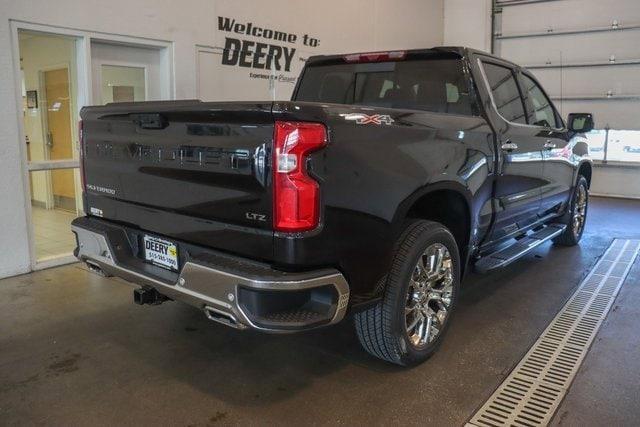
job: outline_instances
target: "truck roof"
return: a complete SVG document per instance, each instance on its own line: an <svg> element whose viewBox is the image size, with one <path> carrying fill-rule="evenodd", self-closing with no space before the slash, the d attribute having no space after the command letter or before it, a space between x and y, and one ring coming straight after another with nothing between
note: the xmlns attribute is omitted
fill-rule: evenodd
<svg viewBox="0 0 640 427"><path fill-rule="evenodd" d="M307 64L329 63L348 57L360 55L385 54L403 52L405 55L414 56L426 55L424 56L443 54L451 54L461 58L467 57L471 53L477 54L501 60L509 63L515 67L518 67L518 65L490 53L475 49L462 46L437 46L435 47L420 49L402 49L379 51L347 53L327 55L318 55L310 56L307 60Z"/></svg>

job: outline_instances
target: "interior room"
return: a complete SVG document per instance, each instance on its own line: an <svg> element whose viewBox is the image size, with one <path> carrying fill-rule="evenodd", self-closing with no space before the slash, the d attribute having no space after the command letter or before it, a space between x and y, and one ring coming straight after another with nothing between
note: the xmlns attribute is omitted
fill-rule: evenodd
<svg viewBox="0 0 640 427"><path fill-rule="evenodd" d="M351 2L191 0L177 4L162 1L0 1L0 72L5 78L0 93L0 241L6 243L0 259L0 419L6 425L415 425L493 427L638 425L640 288L640 3L633 0L357 0Z"/></svg>

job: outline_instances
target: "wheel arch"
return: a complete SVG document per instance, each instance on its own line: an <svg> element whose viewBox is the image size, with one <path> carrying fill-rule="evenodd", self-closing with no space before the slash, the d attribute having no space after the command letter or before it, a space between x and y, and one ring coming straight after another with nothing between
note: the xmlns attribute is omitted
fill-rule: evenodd
<svg viewBox="0 0 640 427"><path fill-rule="evenodd" d="M577 179L580 175L584 176L587 181L587 185L590 189L592 178L593 167L590 161L584 161L579 164L576 174L575 180L577 183Z"/></svg>
<svg viewBox="0 0 640 427"><path fill-rule="evenodd" d="M471 240L472 220L472 199L470 191L464 186L456 182L441 182L423 187L416 191L404 201L396 214L394 222L399 233L408 219L424 219L439 222L449 229L453 235L459 250L462 272L466 271L469 244Z"/></svg>

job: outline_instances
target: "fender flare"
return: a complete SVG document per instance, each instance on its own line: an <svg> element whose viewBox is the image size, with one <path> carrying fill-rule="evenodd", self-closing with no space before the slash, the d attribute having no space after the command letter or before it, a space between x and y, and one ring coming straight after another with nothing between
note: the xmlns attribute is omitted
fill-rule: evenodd
<svg viewBox="0 0 640 427"><path fill-rule="evenodd" d="M465 202L467 211L466 213L469 219L469 226L467 238L467 247L459 248L461 255L462 266L462 271L466 271L471 252L469 249L469 242L472 242L473 232L475 225L473 209L473 199L472 194L468 187L457 181L442 181L425 185L417 189L403 200L397 208L392 221L392 229L395 240L402 232L405 221L410 210L418 200L435 192L443 190L451 191L461 195Z"/></svg>
<svg viewBox="0 0 640 427"><path fill-rule="evenodd" d="M575 188L576 182L577 184L578 175L580 170L585 164L589 166L591 174L591 175L588 179L589 186L590 188L592 178L593 168L593 161L590 159L581 159L576 166L574 173L573 180L573 187Z"/></svg>

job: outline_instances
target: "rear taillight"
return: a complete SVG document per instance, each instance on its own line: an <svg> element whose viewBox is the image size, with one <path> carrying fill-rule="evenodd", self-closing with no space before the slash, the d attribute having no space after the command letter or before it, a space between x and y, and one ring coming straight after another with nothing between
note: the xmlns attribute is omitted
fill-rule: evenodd
<svg viewBox="0 0 640 427"><path fill-rule="evenodd" d="M308 175L306 160L310 153L323 147L327 141L326 127L318 123L294 122L286 122L276 121L274 135L274 165L273 169L274 207L274 230L288 232L299 232L313 229L319 224L320 210L320 191L318 182Z"/></svg>
<svg viewBox="0 0 640 427"><path fill-rule="evenodd" d="M82 188L83 193L86 189L86 182L84 166L85 149L84 144L83 125L83 121L79 119L78 126L78 130L79 152L79 166Z"/></svg>
<svg viewBox="0 0 640 427"><path fill-rule="evenodd" d="M406 55L406 51L385 51L383 52L375 52L363 53L349 54L344 56L344 60L349 63L379 62L390 61L394 61L403 60Z"/></svg>

